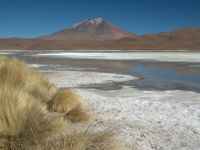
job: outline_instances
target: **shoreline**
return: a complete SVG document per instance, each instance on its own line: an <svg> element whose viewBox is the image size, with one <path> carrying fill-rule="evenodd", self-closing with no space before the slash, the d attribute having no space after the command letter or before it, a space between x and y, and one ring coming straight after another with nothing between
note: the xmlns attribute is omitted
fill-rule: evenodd
<svg viewBox="0 0 200 150"><path fill-rule="evenodd" d="M53 52L51 51L56 52L54 51L61 52L78 52L76 53L80 52L84 53L85 52L91 52L91 53L95 52L93 53L98 52L108 53L123 52L121 53L126 52L200 52L200 49L196 50L186 50L188 49L183 50L179 49L181 50L172 50L174 49L170 50L171 49L167 50L168 49L164 50L159 49L157 50L147 50L149 49L143 50L92 50L94 49L88 50L90 49L86 50L85 49L81 50L82 49L78 50L77 49L75 50L69 50L71 49L67 50L58 49L50 50L25 50L15 49L17 50L13 49L13 50L0 49L0 52L4 51L8 51L19 52L19 51L26 52Z"/></svg>
<svg viewBox="0 0 200 150"><path fill-rule="evenodd" d="M187 90L200 92L200 87L198 84L200 80L200 69L199 71L200 63L200 52L193 53L189 52L167 52L159 53L161 52L150 53L144 52L124 53L66 53L54 51L50 52L12 52L13 54L6 56L12 57L16 57L30 64L34 67L38 68L42 70L67 71L80 71L108 73L112 73L137 76L143 79L132 83L128 84L134 86L141 89L164 90L174 90L178 89L183 90ZM96 88L115 89L114 85L119 89L121 85L117 84L102 85ZM54 55L54 53L61 55L56 57L44 56L38 56L41 55ZM63 55L67 54L67 56Z"/></svg>
<svg viewBox="0 0 200 150"><path fill-rule="evenodd" d="M62 72L58 72L57 74L47 74L51 82L61 87L72 87L84 101L86 101L89 111L94 112L97 119L92 123L96 124L102 128L109 128L111 127L117 130L117 137L126 144L127 149L139 148L144 150L163 149L196 149L199 147L200 139L200 121L199 117L200 111L200 94L193 92L188 92L179 90L167 91L149 91L123 86L123 88L118 90L110 90L108 91L96 89L84 89L80 88L80 85L88 83L96 84L108 82L122 81L132 79L125 75L118 74L116 78L116 74L93 72L92 77L88 76L88 72L80 71L75 72L73 71L67 71L66 73Z"/></svg>

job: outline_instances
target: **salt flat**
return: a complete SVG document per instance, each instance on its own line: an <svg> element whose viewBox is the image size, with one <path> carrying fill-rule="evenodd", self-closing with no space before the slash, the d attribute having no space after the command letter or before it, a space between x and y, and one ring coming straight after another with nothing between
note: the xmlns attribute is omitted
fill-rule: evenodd
<svg viewBox="0 0 200 150"><path fill-rule="evenodd" d="M143 150L160 149L166 150L171 149L200 149L200 94L193 92L176 90L174 91L146 91L124 86L122 90L115 90L105 91L93 89L86 89L78 88L78 85L86 84L90 84L121 81L137 79L126 75L92 72L76 71L66 71L48 75L51 82L61 87L74 87L82 99L86 101L90 111L95 113L97 118L95 123L102 127L115 128L118 132L118 138L122 140L126 145L127 149L141 149Z"/></svg>
<svg viewBox="0 0 200 150"><path fill-rule="evenodd" d="M99 73L95 72L77 71L59 71L57 72L53 72L53 74L51 74L49 79L52 83L56 84L60 87L69 87L73 88L82 85L106 83L113 82L120 82L137 79L137 77L135 77L128 75L124 75L109 73Z"/></svg>
<svg viewBox="0 0 200 150"><path fill-rule="evenodd" d="M54 53L56 52L48 53L44 53L36 54L36 56L45 57L58 57L65 58L84 59L94 59L117 60L148 60L167 61L171 61L178 62L182 61L189 62L187 61L196 62L200 62L200 52L191 52L187 51L189 52L113 52L115 53L103 52L104 53L94 52L90 53L86 52L82 53L83 52L64 52Z"/></svg>

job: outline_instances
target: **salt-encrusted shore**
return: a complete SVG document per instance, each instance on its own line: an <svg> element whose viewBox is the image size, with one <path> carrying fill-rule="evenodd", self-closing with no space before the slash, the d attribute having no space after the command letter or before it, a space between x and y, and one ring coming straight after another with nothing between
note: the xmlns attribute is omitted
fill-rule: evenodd
<svg viewBox="0 0 200 150"><path fill-rule="evenodd" d="M116 52L115 53L107 52L102 53L98 52L89 53L85 52L86 53L70 52L63 52L57 53L59 52L53 53L40 53L35 55L38 57L47 57L52 58L50 57L57 58L62 58L81 59L86 59L105 60L146 60L157 61L176 62L200 62L200 56L199 58L200 53L199 51L193 52L186 51L184 52L175 51L174 53L173 51L171 52L148 52L149 51L143 52L138 52Z"/></svg>
<svg viewBox="0 0 200 150"><path fill-rule="evenodd" d="M61 71L57 72L52 72L52 73L49 77L50 82L55 83L57 86L62 87L71 87L73 88L81 85L96 84L114 82L121 82L138 79L137 77L134 77L130 75L124 75L109 73L88 72L85 71Z"/></svg>
<svg viewBox="0 0 200 150"><path fill-rule="evenodd" d="M95 113L97 117L95 123L102 127L111 127L116 129L118 137L125 142L127 148L130 149L149 150L154 149L169 150L173 149L196 150L200 149L200 94L194 92L184 91L146 91L128 87L124 87L120 90L115 90L105 91L94 89L83 89L78 88L79 85L99 83L127 81L136 79L138 78L127 75L125 75L93 72L75 71L62 71L64 72L48 73L49 81L61 87L74 87L83 100L87 101L89 110Z"/></svg>

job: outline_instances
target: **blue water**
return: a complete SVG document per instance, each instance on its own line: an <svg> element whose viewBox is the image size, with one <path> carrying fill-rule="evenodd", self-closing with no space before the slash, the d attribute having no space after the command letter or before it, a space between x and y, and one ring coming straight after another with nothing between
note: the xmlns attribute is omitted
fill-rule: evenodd
<svg viewBox="0 0 200 150"><path fill-rule="evenodd" d="M145 89L149 89L156 90L154 89L163 90L190 90L200 92L200 74L196 72L185 72L173 69L157 67L154 66L154 67L143 65L137 65L130 68L129 73L135 75L140 76L141 78L141 80L135 81L134 84L136 87Z"/></svg>
<svg viewBox="0 0 200 150"><path fill-rule="evenodd" d="M98 68L94 71L99 71L112 73L129 74L140 77L140 80L116 83L102 84L94 85L90 85L89 88L96 88L104 90L116 90L121 88L125 85L136 88L148 90L183 90L199 92L200 93L200 62L169 62L137 60L138 61L130 60L125 61L116 60L108 61L102 60L104 61L95 60L87 62L87 60L77 60L77 64L75 59L72 63L71 60L66 58L64 59L59 58L59 59L35 57L32 53L42 53L44 52L27 51L29 52L20 51L16 51L6 55L13 56L23 60L28 63L37 64L44 64L45 66L40 68L40 69L60 71L60 70L64 71L70 69L68 67L74 68L78 67L79 68ZM120 65L120 67L117 67L116 63ZM90 70L84 70L87 71L92 71Z"/></svg>
<svg viewBox="0 0 200 150"><path fill-rule="evenodd" d="M164 68L152 67L142 65L138 65L130 69L131 72L135 72L135 73L143 75L145 77L157 78L171 80L186 82L188 82L196 84L200 84L200 74L196 73L191 73L181 72L171 69Z"/></svg>

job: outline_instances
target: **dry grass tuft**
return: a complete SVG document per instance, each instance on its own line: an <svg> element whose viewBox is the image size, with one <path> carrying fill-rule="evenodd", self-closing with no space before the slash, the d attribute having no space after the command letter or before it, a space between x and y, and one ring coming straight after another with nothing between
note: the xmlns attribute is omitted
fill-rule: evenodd
<svg viewBox="0 0 200 150"><path fill-rule="evenodd" d="M57 112L59 112L65 114L65 118L70 120L70 121L74 123L74 122L78 122L85 121L89 120L90 116L86 111L85 107L84 106L81 102L79 96L72 90L61 90L57 92L53 100L54 101L53 104L52 109Z"/></svg>
<svg viewBox="0 0 200 150"><path fill-rule="evenodd" d="M87 129L84 129L82 132L78 129L79 130L75 129L70 134L66 135L66 134L56 138L51 141L49 141L47 145L46 150L122 150L124 149L123 146L118 143L116 139L114 139L114 133L111 131L95 132L95 133Z"/></svg>
<svg viewBox="0 0 200 150"><path fill-rule="evenodd" d="M1 83L5 83L6 84L11 85L11 86L22 90L25 91L34 97L37 98L46 103L47 102L51 100L52 100L52 98L56 93L58 89L53 85L48 82L48 81L42 74L35 70L28 67L25 63L18 60L14 58L10 59L3 57L2 59L0 56L0 75Z"/></svg>
<svg viewBox="0 0 200 150"><path fill-rule="evenodd" d="M8 86L1 86L0 91L0 149L20 150L24 150L28 148L35 147L42 145L46 143L48 139L60 133L64 130L64 122L62 117L55 113L48 112L45 106L31 96L23 92L12 88Z"/></svg>
<svg viewBox="0 0 200 150"><path fill-rule="evenodd" d="M3 150L115 150L120 149L114 141L112 132L91 132L87 129L85 130L80 127L76 129L68 125L76 126L78 124L72 124L74 123L89 120L90 116L87 112L83 104L80 99L73 90L60 90L55 86L49 83L47 79L42 74L35 70L28 67L25 63L13 58L0 57L0 149Z"/></svg>

